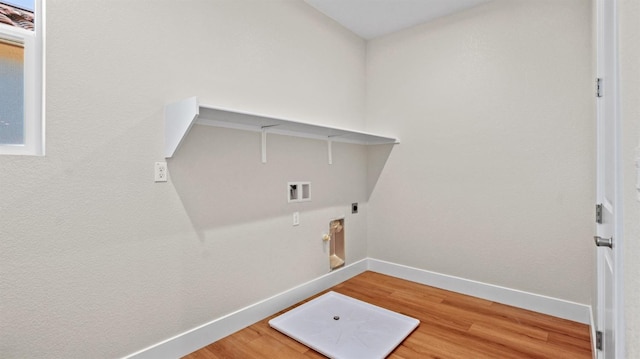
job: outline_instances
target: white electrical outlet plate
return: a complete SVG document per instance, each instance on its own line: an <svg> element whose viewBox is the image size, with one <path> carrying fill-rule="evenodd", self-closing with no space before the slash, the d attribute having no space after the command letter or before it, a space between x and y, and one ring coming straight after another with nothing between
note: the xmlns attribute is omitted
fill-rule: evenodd
<svg viewBox="0 0 640 359"><path fill-rule="evenodd" d="M293 226L298 226L300 223L300 216L299 212L294 212L293 215Z"/></svg>
<svg viewBox="0 0 640 359"><path fill-rule="evenodd" d="M168 178L168 172L167 163L165 162L156 162L155 165L155 172L154 179L155 177L155 182L167 182Z"/></svg>

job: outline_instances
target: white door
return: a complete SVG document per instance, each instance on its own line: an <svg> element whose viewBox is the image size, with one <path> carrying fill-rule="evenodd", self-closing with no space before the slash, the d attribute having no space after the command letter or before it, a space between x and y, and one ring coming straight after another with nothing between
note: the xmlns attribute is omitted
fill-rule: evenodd
<svg viewBox="0 0 640 359"><path fill-rule="evenodd" d="M602 350L598 352L598 359L612 359L623 358L624 353L622 303L622 286L621 275L622 251L621 212L619 164L620 150L620 128L618 98L617 27L616 0L597 0L597 76L601 80L599 97L597 99L597 199L602 208L601 223L597 223L597 231L595 239L597 247L597 299L595 312L597 329L602 333Z"/></svg>

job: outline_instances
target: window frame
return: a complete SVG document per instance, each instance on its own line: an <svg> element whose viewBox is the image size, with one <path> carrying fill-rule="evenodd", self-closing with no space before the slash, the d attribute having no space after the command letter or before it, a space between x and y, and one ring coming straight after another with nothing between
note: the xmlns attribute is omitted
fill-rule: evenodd
<svg viewBox="0 0 640 359"><path fill-rule="evenodd" d="M32 31L0 23L0 37L7 40L20 43L24 46L24 144L0 144L0 155L28 155L43 156L45 152L45 121L44 114L45 105L44 101L45 97L44 74L45 54L44 50L45 42L45 31L44 0L35 0L35 9L34 13L35 25Z"/></svg>

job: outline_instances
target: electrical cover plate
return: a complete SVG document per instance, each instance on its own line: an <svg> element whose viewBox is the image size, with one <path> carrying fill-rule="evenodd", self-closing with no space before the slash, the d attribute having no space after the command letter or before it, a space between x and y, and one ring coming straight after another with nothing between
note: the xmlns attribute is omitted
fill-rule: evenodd
<svg viewBox="0 0 640 359"><path fill-rule="evenodd" d="M311 182L287 182L287 197L288 203L299 202L304 202L311 201L310 190Z"/></svg>

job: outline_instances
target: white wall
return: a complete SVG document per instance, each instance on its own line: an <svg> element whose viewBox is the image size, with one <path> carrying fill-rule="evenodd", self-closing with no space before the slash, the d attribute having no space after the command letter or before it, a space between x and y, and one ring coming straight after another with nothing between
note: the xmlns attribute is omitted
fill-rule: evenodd
<svg viewBox="0 0 640 359"><path fill-rule="evenodd" d="M626 358L640 358L640 353L640 293L640 262L637 257L640 252L640 206L636 188L635 150L640 142L640 70L639 66L640 52L640 6L639 1L623 0L619 2L620 30L620 41L621 87L623 150L624 190L624 224L625 308L626 333L627 349Z"/></svg>
<svg viewBox="0 0 640 359"><path fill-rule="evenodd" d="M47 155L43 157L0 156L0 342L0 358L110 358L124 356L328 272L328 254L320 238L332 218L347 212L347 263L366 257L366 203L360 207L362 214L351 216L349 203L366 200L366 152L361 146L334 144L334 166L327 166L325 142L269 136L269 164L261 165L259 134L196 126L169 165L170 183L153 184L153 163L163 159L163 104L197 94L204 103L358 129L364 128L365 43L298 0L136 1L91 1L49 0L48 4L47 89ZM286 206L286 181L311 180L313 202ZM301 210L301 226L291 227L292 211Z"/></svg>
<svg viewBox="0 0 640 359"><path fill-rule="evenodd" d="M591 3L583 0L563 1L497 0L469 11L368 42L367 54L367 126L370 131L394 131L402 144L393 150L369 202L368 249L371 257L438 272L585 304L590 304L593 258L595 139L591 61Z"/></svg>

